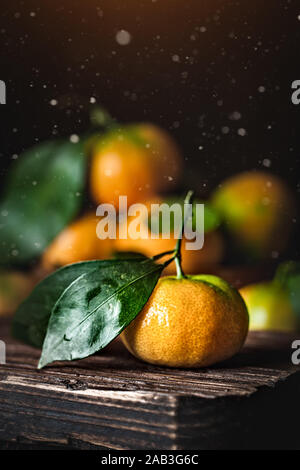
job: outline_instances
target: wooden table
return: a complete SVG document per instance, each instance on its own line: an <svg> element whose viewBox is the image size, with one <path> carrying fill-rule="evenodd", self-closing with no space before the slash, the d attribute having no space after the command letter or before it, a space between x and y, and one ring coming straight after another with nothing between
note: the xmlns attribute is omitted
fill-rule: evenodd
<svg viewBox="0 0 300 470"><path fill-rule="evenodd" d="M214 367L198 370L179 370L152 366L136 360L117 341L99 355L81 361L56 365L41 371L36 370L39 351L12 340L9 336L9 322L1 320L0 325L0 338L7 343L7 364L0 366L0 439L2 448L47 448L51 447L89 449L191 449L300 448L299 436L300 369L291 363L291 341L297 337L273 333L262 333L250 334L246 345L240 354L231 360Z"/></svg>

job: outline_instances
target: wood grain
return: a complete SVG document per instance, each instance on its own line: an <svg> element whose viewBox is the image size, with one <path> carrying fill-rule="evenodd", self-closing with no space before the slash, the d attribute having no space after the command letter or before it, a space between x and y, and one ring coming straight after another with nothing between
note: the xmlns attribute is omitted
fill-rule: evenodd
<svg viewBox="0 0 300 470"><path fill-rule="evenodd" d="M134 359L117 340L100 354L77 362L56 364L41 371L35 370L40 351L16 342L9 337L9 325L7 321L0 321L0 339L5 340L7 345L7 364L0 367L0 441L16 443L38 443L45 446L56 445L72 448L159 449L258 448L264 445L286 448L293 444L294 437L288 417L293 421L299 411L300 371L290 361L291 351L290 346L294 336L272 333L258 333L249 335L246 346L236 357L214 367L196 370L173 369L152 366Z"/></svg>

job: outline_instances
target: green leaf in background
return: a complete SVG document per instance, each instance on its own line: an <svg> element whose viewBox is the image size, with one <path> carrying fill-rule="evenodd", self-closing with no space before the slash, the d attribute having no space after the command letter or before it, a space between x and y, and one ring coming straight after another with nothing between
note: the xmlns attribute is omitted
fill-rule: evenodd
<svg viewBox="0 0 300 470"><path fill-rule="evenodd" d="M284 288L288 290L290 296L290 300L292 304L294 310L300 317L300 263L293 261L289 261L279 265L274 278L275 282L279 282Z"/></svg>
<svg viewBox="0 0 300 470"><path fill-rule="evenodd" d="M51 315L39 365L39 369L54 361L72 360L87 357L103 348L122 332L143 308L150 296L165 266L154 263L151 259L132 259L130 260L113 260L109 263L100 261L96 262L95 269L80 276L65 290L55 305Z"/></svg>
<svg viewBox="0 0 300 470"><path fill-rule="evenodd" d="M76 279L80 276L93 270L98 266L99 261L87 261L65 266L41 281L34 289L27 299L20 305L15 314L12 325L12 335L17 339L37 348L42 348L46 333L49 320L54 306L57 301L66 288ZM109 259L106 263L110 263ZM102 261L103 265L106 262Z"/></svg>
<svg viewBox="0 0 300 470"><path fill-rule="evenodd" d="M83 151L83 143L75 143L68 142L50 142L39 145L21 155L18 162L13 167L3 199L0 205L0 265L18 265L27 263L40 255L52 240L74 217L80 207L82 199L81 195L84 187L85 181L86 158Z"/></svg>

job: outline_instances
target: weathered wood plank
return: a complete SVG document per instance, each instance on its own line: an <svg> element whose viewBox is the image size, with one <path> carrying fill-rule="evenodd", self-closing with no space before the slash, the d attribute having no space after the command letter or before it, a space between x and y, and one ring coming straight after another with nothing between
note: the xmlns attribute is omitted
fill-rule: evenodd
<svg viewBox="0 0 300 470"><path fill-rule="evenodd" d="M292 338L287 335L271 333L251 334L242 352L231 360L207 369L191 370L173 369L151 366L133 358L118 341L99 354L81 361L70 363L56 364L41 371L36 370L39 351L16 342L9 337L8 324L2 321L0 325L0 337L7 342L7 364L0 367L0 440L8 442L30 442L37 441L49 445L69 446L79 448L150 449L228 448L237 442L242 449L251 442L257 445L262 431L273 434L278 427L274 421L276 414L282 422L291 414L296 400L295 390L300 386L300 373L290 360ZM277 411L280 407L285 410L284 414Z"/></svg>

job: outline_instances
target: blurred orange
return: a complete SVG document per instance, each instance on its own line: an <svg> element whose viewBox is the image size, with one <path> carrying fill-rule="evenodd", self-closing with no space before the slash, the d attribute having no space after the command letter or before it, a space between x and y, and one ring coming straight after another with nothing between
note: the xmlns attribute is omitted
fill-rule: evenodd
<svg viewBox="0 0 300 470"><path fill-rule="evenodd" d="M2 272L0 275L0 316L13 314L19 305L30 293L34 286L35 282L31 275L26 274L26 275L20 272Z"/></svg>
<svg viewBox="0 0 300 470"><path fill-rule="evenodd" d="M113 241L109 239L102 240L97 237L96 230L99 219L93 213L89 213L84 216L67 227L56 237L52 243L46 250L42 259L42 265L47 270L51 270L61 266L85 260L100 259L104 259L109 257L112 251L112 247Z"/></svg>
<svg viewBox="0 0 300 470"><path fill-rule="evenodd" d="M231 236L250 258L261 259L279 255L286 248L296 214L296 208L294 198L286 184L279 178L266 172L258 171L240 173L223 182L213 195L212 202L221 215Z"/></svg>
<svg viewBox="0 0 300 470"><path fill-rule="evenodd" d="M127 196L128 205L145 200L159 190L167 190L175 186L178 180L182 165L180 152L173 140L166 132L151 124L135 124L112 130L99 139L92 152L91 174L90 179L91 193L96 203L112 203L118 209L119 196Z"/></svg>

